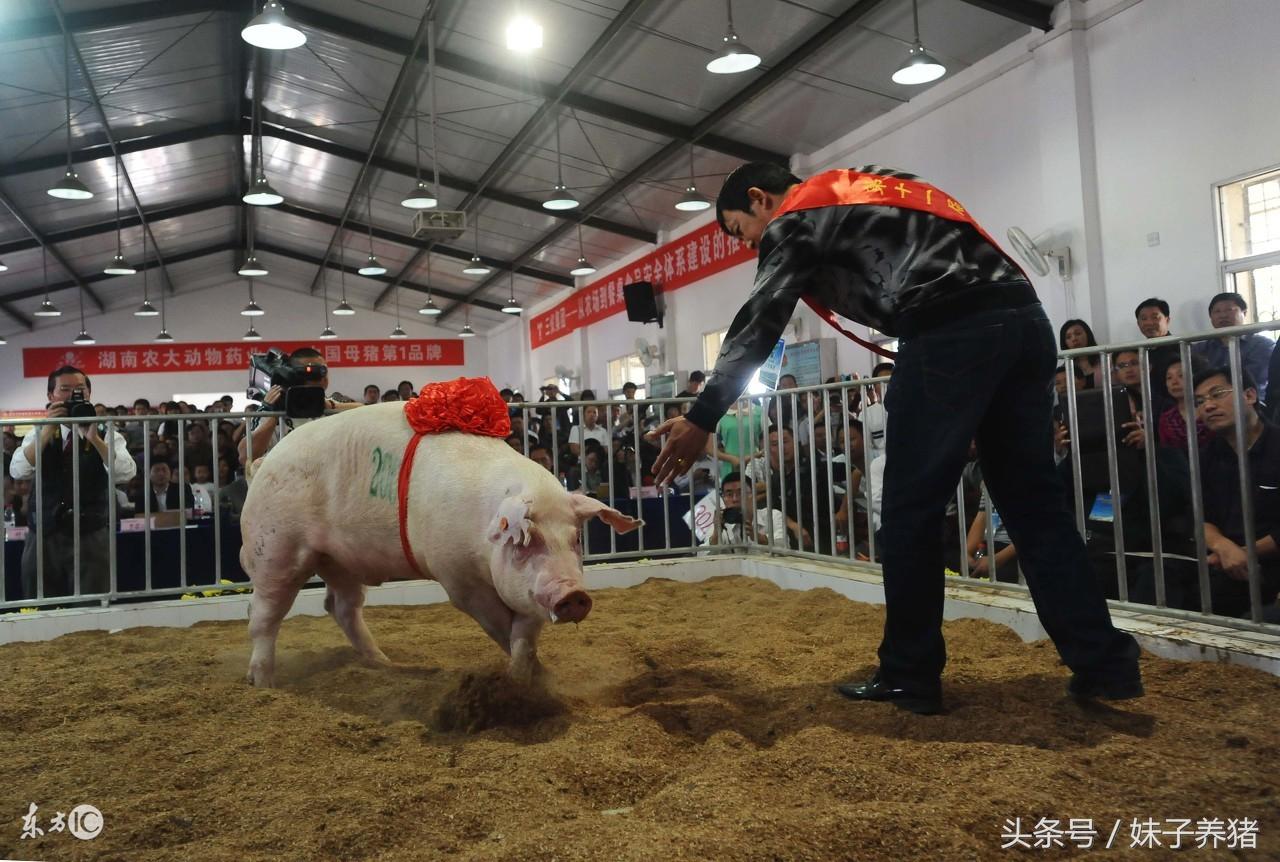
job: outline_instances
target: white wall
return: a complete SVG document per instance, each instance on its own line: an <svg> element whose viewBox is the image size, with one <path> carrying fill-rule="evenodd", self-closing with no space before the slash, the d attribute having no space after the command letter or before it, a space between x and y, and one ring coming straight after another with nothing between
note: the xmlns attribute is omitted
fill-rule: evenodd
<svg viewBox="0 0 1280 862"><path fill-rule="evenodd" d="M236 290L204 289L167 298L167 327L179 342L237 341L247 328L249 319L238 314L245 297L238 284ZM249 375L245 371L224 371L140 374L101 374L93 376L93 400L109 404L131 404L134 398L167 399L177 392L243 392ZM79 317L65 311L57 325L42 325L34 332L8 338L8 345L0 348L0 409L38 409L46 405L46 378L23 378L22 347L68 346L79 330ZM411 380L416 387L424 382L487 374L487 338L464 339L465 366L394 366L331 370L330 389L358 399L367 383L376 383L384 389L392 388L402 379ZM255 289L257 301L268 313L255 321L265 340L255 343L260 351L272 345L272 338L282 341L314 340L323 326L323 300L308 294L260 284ZM99 344L149 344L160 327L158 318L135 318L131 306L88 319L88 328ZM394 324L394 316L362 309L353 318L335 318L333 324L341 339L384 339ZM401 322L412 338L439 338L439 331L406 318Z"/></svg>

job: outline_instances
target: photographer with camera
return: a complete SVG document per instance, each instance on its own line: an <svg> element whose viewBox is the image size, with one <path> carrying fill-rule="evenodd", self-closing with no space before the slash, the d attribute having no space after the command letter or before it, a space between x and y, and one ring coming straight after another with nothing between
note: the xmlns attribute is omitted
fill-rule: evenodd
<svg viewBox="0 0 1280 862"><path fill-rule="evenodd" d="M248 467L250 452L254 460L263 457L279 438L296 427L322 417L326 411L340 411L364 406L360 402L339 401L326 397L325 393L329 385L328 370L319 351L311 347L301 347L287 356L273 347L268 353L251 355L251 382L247 394L250 399L261 401L263 410L275 411L283 409L286 414L282 423L277 416L256 416L248 421L248 435L239 442L238 452L241 463ZM253 448L248 446L250 436Z"/></svg>
<svg viewBox="0 0 1280 862"><path fill-rule="evenodd" d="M28 433L14 454L9 473L16 480L33 479L40 484L40 509L31 513L32 524L21 559L24 597L33 598L37 595L38 534L43 533L43 591L45 596L67 595L75 592L74 527L79 520L81 565L79 581L82 593L102 593L109 589L109 530L115 528L108 520L109 478L122 485L133 479L137 469L123 435L112 429L105 440L99 423L73 425L41 424ZM89 377L76 367L64 366L49 374L47 417L51 419L89 417L94 415ZM35 476L36 450L40 450L41 475ZM75 472L78 464L79 499L75 498ZM113 473L108 472L112 453L114 457Z"/></svg>

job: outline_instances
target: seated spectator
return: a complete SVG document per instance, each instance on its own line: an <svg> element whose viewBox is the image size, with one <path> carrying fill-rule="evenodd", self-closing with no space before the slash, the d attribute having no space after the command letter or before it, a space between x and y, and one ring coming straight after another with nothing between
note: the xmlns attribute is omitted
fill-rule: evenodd
<svg viewBox="0 0 1280 862"><path fill-rule="evenodd" d="M404 380L399 383L397 387L397 392L399 400L406 401L416 397L417 393L413 390L413 386L410 381Z"/></svg>
<svg viewBox="0 0 1280 862"><path fill-rule="evenodd" d="M1180 358L1178 345L1166 345L1152 349L1149 353L1150 380L1154 415L1160 416L1171 404L1164 386L1165 373L1172 362ZM1140 330L1147 339L1169 337L1170 308L1165 300L1152 296L1139 304L1135 310L1135 316Z"/></svg>
<svg viewBox="0 0 1280 862"><path fill-rule="evenodd" d="M705 382L705 374L700 370L696 370L689 373L687 380L686 387L678 393L676 397L694 397L699 394ZM692 403L677 405L681 413L687 413Z"/></svg>
<svg viewBox="0 0 1280 862"><path fill-rule="evenodd" d="M583 424L573 426L570 431L568 444L569 450L575 457L579 456L586 440L594 440L602 446L606 446L608 442L608 434L604 427L599 424L599 408L595 405L588 405L582 409Z"/></svg>
<svg viewBox="0 0 1280 862"><path fill-rule="evenodd" d="M211 476L213 460L213 449L209 439L209 432L204 420L193 420L186 423L186 445L184 455L184 464L189 467L201 464L209 468Z"/></svg>
<svg viewBox="0 0 1280 862"><path fill-rule="evenodd" d="M224 457L219 460L219 478L218 503L223 512L234 521L238 521L247 496L248 486L243 474L234 470L235 460Z"/></svg>
<svg viewBox="0 0 1280 862"><path fill-rule="evenodd" d="M1066 350L1097 346L1097 341L1088 323L1080 319L1072 319L1065 322L1060 330L1060 349ZM1075 364L1085 376L1085 389L1091 389L1102 386L1103 370L1100 355L1088 354L1075 357Z"/></svg>
<svg viewBox="0 0 1280 862"><path fill-rule="evenodd" d="M520 435L516 434L512 434L505 438L505 442L515 451L523 455L524 451Z"/></svg>
<svg viewBox="0 0 1280 862"><path fill-rule="evenodd" d="M149 483L133 500L135 512L140 514L145 512L147 503L141 496L144 492L149 496L150 513L176 511L193 503L193 495L190 486L180 486L174 482L171 468L167 461L152 461L150 470Z"/></svg>
<svg viewBox="0 0 1280 862"><path fill-rule="evenodd" d="M735 471L723 478L718 496L712 491L700 501L695 511L696 518L699 510L712 509L711 524L703 525L700 518L695 527L695 534L700 544L711 545L733 544L743 541L743 536L749 536L754 544L787 547L788 523L779 510L770 511L751 504L749 495L745 506L741 474Z"/></svg>
<svg viewBox="0 0 1280 862"><path fill-rule="evenodd" d="M5 523L17 527L25 527L29 525L29 497L33 482L29 479L14 480L10 474L10 456L5 457L3 480L3 506Z"/></svg>
<svg viewBox="0 0 1280 862"><path fill-rule="evenodd" d="M1137 350L1122 350L1112 355L1113 372L1112 376L1113 384L1123 387L1128 396L1133 420L1121 424L1124 435L1122 443L1136 449L1145 448L1145 437L1142 407L1142 391L1143 379L1140 359Z"/></svg>
<svg viewBox="0 0 1280 862"><path fill-rule="evenodd" d="M814 471L814 478L810 478L809 459L798 451L791 429L784 427L770 429L768 441L768 458L770 470L770 493L775 507L780 509L799 526L798 535L794 534L796 548L831 553L834 547L833 526L828 504L826 471ZM781 440L782 460L778 459Z"/></svg>
<svg viewBox="0 0 1280 862"><path fill-rule="evenodd" d="M1187 443L1189 418L1194 418L1199 449L1203 449L1211 437L1209 430L1198 417L1191 417L1186 406L1182 360L1176 360L1168 365L1165 374L1164 387L1168 397L1168 405L1160 415L1158 427L1159 443L1162 447L1175 448L1185 451Z"/></svg>
<svg viewBox="0 0 1280 862"><path fill-rule="evenodd" d="M172 467L176 467L176 454L165 440L158 440L152 447L151 460L152 464L160 462L164 462L168 464Z"/></svg>
<svg viewBox="0 0 1280 862"><path fill-rule="evenodd" d="M1275 345L1272 339L1259 333L1240 336L1239 348L1241 365L1258 387L1259 394L1267 391L1271 358ZM1209 307L1209 316L1213 329L1244 325L1248 307L1247 302L1239 293L1225 292L1216 295L1211 301ZM1192 354L1198 357L1210 368L1230 368L1227 339L1215 339L1194 345Z"/></svg>
<svg viewBox="0 0 1280 862"><path fill-rule="evenodd" d="M3 432L3 453L6 455L12 455L18 447L20 441L10 428L6 427Z"/></svg>
<svg viewBox="0 0 1280 862"><path fill-rule="evenodd" d="M380 387L375 384L368 384L363 391L363 404L368 405L379 403L380 397Z"/></svg>
<svg viewBox="0 0 1280 862"><path fill-rule="evenodd" d="M865 444L871 460L884 454L887 426L887 415L884 403L884 397L888 384L877 383L870 386L867 391L868 402L863 408L860 417L864 430ZM891 362L880 362L872 369L872 377L892 376L895 365Z"/></svg>
<svg viewBox="0 0 1280 862"><path fill-rule="evenodd" d="M1236 444L1237 422L1244 424L1254 517L1255 552L1258 560L1263 605L1272 606L1280 589L1280 482L1280 429L1263 420L1256 408L1258 402L1257 387L1247 371L1242 372L1244 416L1237 416L1235 404L1236 387L1232 385L1229 368L1219 367L1195 373L1194 384L1198 414L1213 436L1201 457L1206 550L1210 569L1210 596L1213 614L1240 616L1250 611L1247 555ZM1165 598L1169 607L1201 610L1197 565L1183 561L1165 560ZM1139 570L1132 600L1151 604L1155 602L1155 567L1148 562Z"/></svg>
<svg viewBox="0 0 1280 862"><path fill-rule="evenodd" d="M1068 373L1066 365L1057 367L1055 372L1054 383L1057 402L1059 406L1064 405L1067 400L1067 383ZM1072 373L1076 391L1084 390L1086 381L1084 373L1078 367L1073 364Z"/></svg>
<svg viewBox="0 0 1280 862"><path fill-rule="evenodd" d="M524 419L522 415L516 415L511 418L511 435L518 439L527 441L528 447L533 447L539 445L538 439L537 435L526 431L524 423ZM524 452L526 447L523 444L516 447L518 451Z"/></svg>
<svg viewBox="0 0 1280 862"><path fill-rule="evenodd" d="M192 467L188 466L194 481L191 482L193 505L195 509L205 513L210 513L214 510L215 488L212 478L212 470L208 464L197 463Z"/></svg>
<svg viewBox="0 0 1280 862"><path fill-rule="evenodd" d="M606 482L606 476L602 468L605 456L604 450L593 446L585 450L579 466L574 470L574 490L592 496L596 495L601 485Z"/></svg>
<svg viewBox="0 0 1280 862"><path fill-rule="evenodd" d="M402 400L397 390L393 389L389 389L382 393L381 400L383 402L389 402Z"/></svg>
<svg viewBox="0 0 1280 862"><path fill-rule="evenodd" d="M971 577L990 579L993 564L998 582L1018 583L1017 552L996 509L994 516L993 533L994 547L987 547L987 520L991 517L988 504L989 498L983 497L981 506L968 531L966 545L969 573Z"/></svg>
<svg viewBox="0 0 1280 862"><path fill-rule="evenodd" d="M140 453L147 442L146 433L147 429L141 421L128 422L122 427L127 443L128 450L134 454ZM135 400L132 410L134 416L152 415L152 408L150 402L143 397ZM157 427L154 423L151 427L151 433L157 432Z"/></svg>
<svg viewBox="0 0 1280 862"><path fill-rule="evenodd" d="M530 449L528 457L533 461L544 467L549 472L554 472L554 467L552 457L550 452L545 446L537 445Z"/></svg>

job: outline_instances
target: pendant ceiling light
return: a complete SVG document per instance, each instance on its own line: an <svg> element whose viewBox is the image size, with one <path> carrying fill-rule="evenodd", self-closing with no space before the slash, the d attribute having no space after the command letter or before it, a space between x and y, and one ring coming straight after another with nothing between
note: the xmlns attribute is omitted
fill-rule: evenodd
<svg viewBox="0 0 1280 862"><path fill-rule="evenodd" d="M350 316L356 314L355 310L347 301L345 290L345 245L340 243L340 263L339 267L342 297L340 302L334 309L332 313L336 316Z"/></svg>
<svg viewBox="0 0 1280 862"><path fill-rule="evenodd" d="M710 207L712 203L696 190L693 157L693 144L690 144L689 153L689 183L684 193L674 206L677 210L685 212L693 212L702 211Z"/></svg>
<svg viewBox="0 0 1280 862"><path fill-rule="evenodd" d="M153 317L161 315L159 311L149 300L148 270L145 264L147 235L145 229L142 234L143 249L142 250L142 268L144 292L144 298L142 303L134 313L134 316L143 317Z"/></svg>
<svg viewBox="0 0 1280 862"><path fill-rule="evenodd" d="M380 264L373 252L372 239L371 204L372 188L370 183L366 196L366 200L369 253L366 263L358 270L358 274L370 277L384 275L387 271L386 267Z"/></svg>
<svg viewBox="0 0 1280 862"><path fill-rule="evenodd" d="M262 277L269 274L267 268L259 262L255 255L254 247L255 227L255 214L253 209L248 209L246 213L247 221L247 235L248 253L246 259L237 270L237 274L247 278Z"/></svg>
<svg viewBox="0 0 1280 862"><path fill-rule="evenodd" d="M305 34L285 13L283 5L275 0L269 0L265 4L262 12L253 18L241 32L244 41L255 47L271 50L287 50L299 47L307 42Z"/></svg>
<svg viewBox="0 0 1280 862"><path fill-rule="evenodd" d="M253 126L251 140L251 162L250 171L251 185L242 198L244 202L254 206L274 206L283 202L283 196L274 190L265 177L264 158L262 150L261 111L261 103L262 95L255 84L253 107Z"/></svg>
<svg viewBox="0 0 1280 862"><path fill-rule="evenodd" d="M320 275L322 290L325 326L318 338L325 340L331 340L337 338L336 332L330 327L329 316L330 313L328 304L327 289L326 267L322 264Z"/></svg>
<svg viewBox="0 0 1280 862"><path fill-rule="evenodd" d="M79 291L79 306L81 329L73 341L73 345L84 346L95 344L95 340L87 331L84 314L84 289L82 286Z"/></svg>
<svg viewBox="0 0 1280 862"><path fill-rule="evenodd" d="M417 99L415 98L413 116L415 156L415 185L401 201L402 206L412 209L435 208L438 204L437 196L423 180L421 173L420 115L418 109ZM433 162L436 174L435 188L439 189L438 176L438 164L435 157L435 130L434 125L435 103L434 34L434 17L428 20L428 75L432 89L431 110Z"/></svg>
<svg viewBox="0 0 1280 862"><path fill-rule="evenodd" d="M64 59L67 157L66 170L63 178L48 190L49 195L57 198L71 200L85 200L93 198L93 194L78 177L72 166L70 87L70 31L64 31Z"/></svg>
<svg viewBox="0 0 1280 862"><path fill-rule="evenodd" d="M160 304L161 330L154 340L161 343L174 342L174 337L167 331L166 305L165 286L162 279L160 294ZM144 236L144 258L145 256L145 234ZM144 277L144 288L146 282ZM144 275L146 271L144 267Z"/></svg>
<svg viewBox="0 0 1280 862"><path fill-rule="evenodd" d="M264 315L265 311L255 302L254 293L253 280L247 280L248 286L249 301L240 313L243 316L255 317Z"/></svg>
<svg viewBox="0 0 1280 862"><path fill-rule="evenodd" d="M579 206L579 202L567 189L563 181L559 115L557 115L555 132L556 144L557 182L550 197L541 204L546 209L556 211L572 209Z"/></svg>
<svg viewBox="0 0 1280 862"><path fill-rule="evenodd" d="M468 338L475 337L476 334L469 323L465 323L459 333L458 337L463 338Z"/></svg>
<svg viewBox="0 0 1280 862"><path fill-rule="evenodd" d="M258 341L262 340L262 336L258 332L252 324L251 325L247 332L242 336L242 340L247 341Z"/></svg>
<svg viewBox="0 0 1280 862"><path fill-rule="evenodd" d="M918 85L931 82L943 76L946 71L945 66L926 52L920 38L917 0L912 0L912 7L914 27L914 41L905 64L892 75L892 80L896 83L906 85Z"/></svg>
<svg viewBox="0 0 1280 862"><path fill-rule="evenodd" d="M442 310L434 303L431 293L431 259L429 251L427 257L426 285L427 289L427 297L425 302L422 307L418 309L418 314L435 317L441 314Z"/></svg>
<svg viewBox="0 0 1280 862"><path fill-rule="evenodd" d="M479 241L479 230L478 217L477 215L475 229L475 250L472 257L465 268L461 271L465 274L475 276L481 276L489 274L491 270L481 259L478 253Z"/></svg>
<svg viewBox="0 0 1280 862"><path fill-rule="evenodd" d="M574 276L584 276L592 274L596 272L596 268L586 260L583 246L581 224L577 226L580 254L574 267L570 270L570 274Z"/></svg>
<svg viewBox="0 0 1280 862"><path fill-rule="evenodd" d="M751 70L761 63L761 57L740 40L734 29L731 0L726 0L727 14L727 32L722 38L722 45L716 57L706 64L707 71L718 74L732 74Z"/></svg>
<svg viewBox="0 0 1280 862"><path fill-rule="evenodd" d="M514 315L521 315L523 308L514 295L514 277L515 273L513 268L510 272L510 297L507 303L505 303L501 310L504 313Z"/></svg>
<svg viewBox="0 0 1280 862"><path fill-rule="evenodd" d="M130 275L135 274L137 270L129 264L123 255L122 248L120 210L120 184L119 179L120 167L118 158L115 165L116 169L115 187L116 191L117 252L104 270L105 275Z"/></svg>
<svg viewBox="0 0 1280 862"><path fill-rule="evenodd" d="M407 334L401 325L400 314L400 289L398 285L395 290L395 312L396 320L395 325L389 336L391 339L400 339L407 338Z"/></svg>
<svg viewBox="0 0 1280 862"><path fill-rule="evenodd" d="M45 297L38 309L33 312L33 316L44 317L54 317L61 316L62 313L50 299L48 289L47 264L47 248L42 244L42 257L43 283L45 287Z"/></svg>

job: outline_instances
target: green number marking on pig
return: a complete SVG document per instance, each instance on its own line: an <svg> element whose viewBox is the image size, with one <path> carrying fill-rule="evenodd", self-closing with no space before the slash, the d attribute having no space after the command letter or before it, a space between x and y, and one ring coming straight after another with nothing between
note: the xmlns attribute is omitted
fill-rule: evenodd
<svg viewBox="0 0 1280 862"><path fill-rule="evenodd" d="M400 455L392 450L384 451L380 447L374 449L371 454L373 469L369 490L369 496L391 502L395 501L400 464Z"/></svg>

